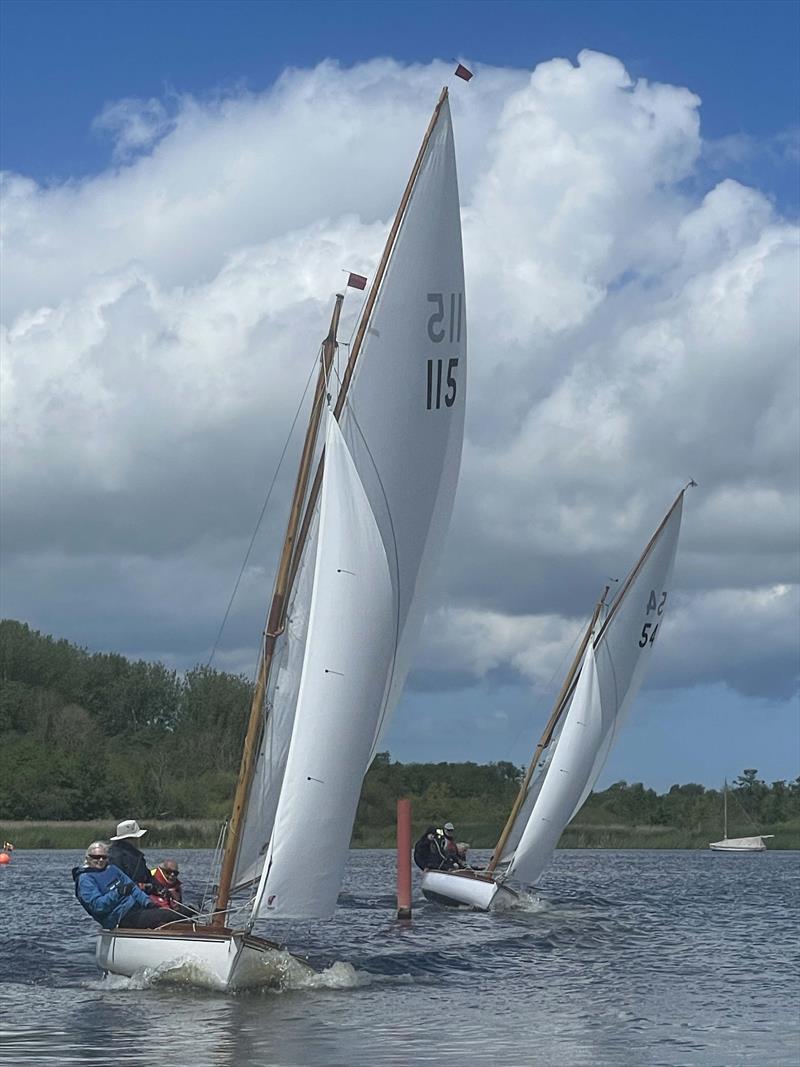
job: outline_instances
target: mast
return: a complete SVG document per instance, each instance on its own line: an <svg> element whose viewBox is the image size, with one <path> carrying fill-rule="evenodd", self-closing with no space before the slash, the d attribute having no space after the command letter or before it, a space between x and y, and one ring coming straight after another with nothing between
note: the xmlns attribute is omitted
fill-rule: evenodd
<svg viewBox="0 0 800 1067"><path fill-rule="evenodd" d="M388 263L431 137L443 105L449 95L446 85L442 90L426 130L389 234L357 329L334 408L334 415L338 422L343 410L356 364ZM324 452L319 461L308 497L307 505L298 537L290 574L290 588L294 580L308 532L321 485L324 463Z"/></svg>
<svg viewBox="0 0 800 1067"><path fill-rule="evenodd" d="M727 779L724 780L723 798L724 820L724 825L723 840L727 840L728 836L727 827Z"/></svg>
<svg viewBox="0 0 800 1067"><path fill-rule="evenodd" d="M526 797L531 780L541 754L552 738L553 733L568 703L567 697L603 606L610 587L606 585L602 595L595 608L593 615L574 658L554 705L553 710L538 743L508 818L487 867L489 873L493 872L498 864L517 817Z"/></svg>
<svg viewBox="0 0 800 1067"><path fill-rule="evenodd" d="M234 867L239 846L242 818L252 782L263 728L263 705L276 642L283 628L288 595L290 563L304 498L306 493L317 435L323 411L328 379L337 347L336 337L344 294L336 294L328 335L323 342L319 373L303 447L270 607L251 705L239 774L229 826L214 911L214 924L223 925L229 899Z"/></svg>

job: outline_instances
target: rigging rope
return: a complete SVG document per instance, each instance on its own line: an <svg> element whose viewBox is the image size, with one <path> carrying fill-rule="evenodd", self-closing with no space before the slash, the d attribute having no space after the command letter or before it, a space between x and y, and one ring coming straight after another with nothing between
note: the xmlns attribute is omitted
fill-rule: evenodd
<svg viewBox="0 0 800 1067"><path fill-rule="evenodd" d="M210 667L217 650L235 598L261 525L287 451L289 444L300 414L320 357L321 348L315 356L312 366L283 447L246 552L225 612L207 662L206 667Z"/></svg>

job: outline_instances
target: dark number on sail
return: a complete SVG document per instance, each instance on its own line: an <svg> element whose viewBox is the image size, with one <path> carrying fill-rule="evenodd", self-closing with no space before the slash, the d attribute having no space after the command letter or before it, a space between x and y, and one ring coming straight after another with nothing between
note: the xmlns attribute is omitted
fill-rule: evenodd
<svg viewBox="0 0 800 1067"><path fill-rule="evenodd" d="M663 591L659 600L655 590L651 590L649 596L646 613L648 615L654 610L659 617L662 615L665 605L667 597L667 592Z"/></svg>
<svg viewBox="0 0 800 1067"><path fill-rule="evenodd" d="M433 343L440 343L446 340L456 344L461 342L463 310L463 295L460 291L452 293L427 293L427 301L434 306L435 310L430 314L427 325L428 336Z"/></svg>
<svg viewBox="0 0 800 1067"><path fill-rule="evenodd" d="M659 597L655 590L651 590L649 594L646 611L646 615L650 615L652 611L659 617L662 615L665 605L667 597L667 591L662 591ZM640 638L638 643L640 648L644 648L648 643L652 645L655 639L659 624L658 622L646 622L643 626Z"/></svg>
<svg viewBox="0 0 800 1067"><path fill-rule="evenodd" d="M645 647L648 643L652 645L655 639L659 624L657 623L645 623L643 626L641 636L638 643L640 648Z"/></svg>
<svg viewBox="0 0 800 1067"><path fill-rule="evenodd" d="M431 359L427 361L427 410L440 409L443 402L446 407L451 407L455 403L457 385L454 372L459 362L459 358L451 358L447 361L440 359Z"/></svg>

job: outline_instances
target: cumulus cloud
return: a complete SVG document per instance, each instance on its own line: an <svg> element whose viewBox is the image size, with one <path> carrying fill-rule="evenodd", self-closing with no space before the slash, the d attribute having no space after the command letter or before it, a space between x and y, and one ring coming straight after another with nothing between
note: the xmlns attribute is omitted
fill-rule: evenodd
<svg viewBox="0 0 800 1067"><path fill-rule="evenodd" d="M613 57L585 51L575 63L557 58L529 72L488 68L452 95L462 200L471 348L467 430L460 488L447 554L419 658L416 684L442 689L497 677L544 689L564 661L607 576L624 575L676 492L692 476L701 484L687 501L678 567L679 607L666 629L653 682L664 687L722 683L748 694L786 695L795 683L798 486L798 232L759 190L724 178L694 194L704 152L698 98L684 88L633 80ZM316 353L344 269L372 272L438 88L450 71L439 63L409 68L378 59L345 71L332 62L288 72L265 93L231 93L203 103L190 97L110 103L94 124L113 138L112 167L89 179L42 187L21 174L4 174L2 326L4 613L84 643L189 666L207 654ZM277 511L265 526L219 655L221 666L249 670L283 518ZM353 328L359 302L349 297L341 337ZM289 470L278 479L277 499L285 499Z"/></svg>

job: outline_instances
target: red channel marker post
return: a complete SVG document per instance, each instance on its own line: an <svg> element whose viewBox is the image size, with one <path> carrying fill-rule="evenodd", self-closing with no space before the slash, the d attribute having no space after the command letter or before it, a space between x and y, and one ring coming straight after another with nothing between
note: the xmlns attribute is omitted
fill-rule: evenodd
<svg viewBox="0 0 800 1067"><path fill-rule="evenodd" d="M397 919L409 920L412 914L411 901L411 801L407 798L397 800Z"/></svg>

